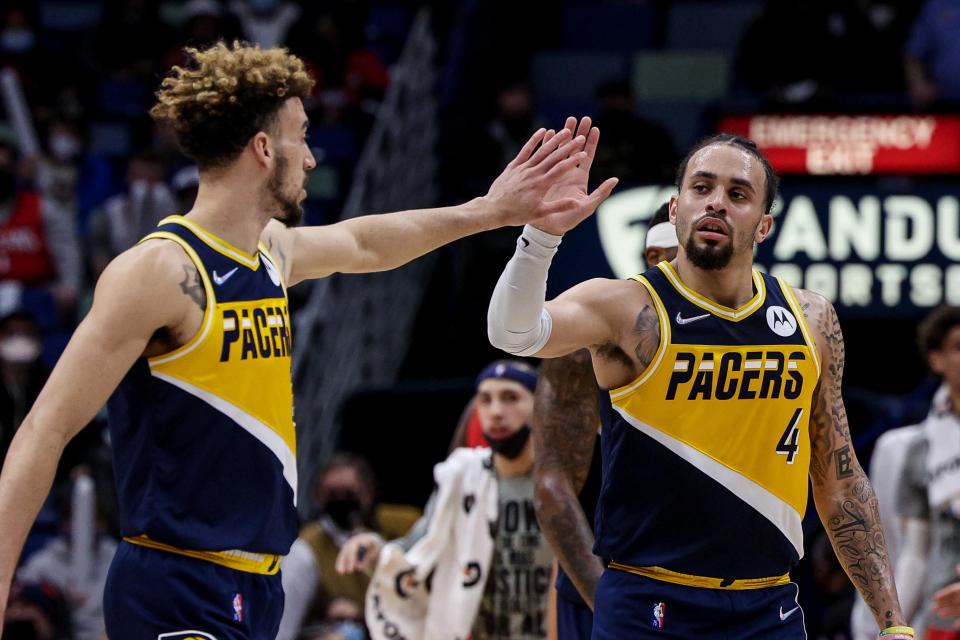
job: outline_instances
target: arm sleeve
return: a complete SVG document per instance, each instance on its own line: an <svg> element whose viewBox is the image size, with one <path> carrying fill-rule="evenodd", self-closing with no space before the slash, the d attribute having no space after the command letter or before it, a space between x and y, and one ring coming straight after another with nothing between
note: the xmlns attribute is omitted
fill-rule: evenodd
<svg viewBox="0 0 960 640"><path fill-rule="evenodd" d="M526 356L535 354L542 349L549 339L552 329L552 319L544 308L548 270L562 238L527 225L518 240L516 252L506 266L493 292L488 312L488 337L492 345L514 355Z"/></svg>

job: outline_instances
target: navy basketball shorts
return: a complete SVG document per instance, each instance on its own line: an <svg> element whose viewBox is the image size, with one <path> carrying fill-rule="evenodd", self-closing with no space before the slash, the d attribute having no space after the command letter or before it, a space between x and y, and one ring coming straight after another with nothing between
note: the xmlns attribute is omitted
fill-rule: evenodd
<svg viewBox="0 0 960 640"><path fill-rule="evenodd" d="M592 632L593 620L593 611L582 601L572 601L559 593L556 600L558 640L590 640Z"/></svg>
<svg viewBox="0 0 960 640"><path fill-rule="evenodd" d="M121 542L110 568L105 588L104 611L108 638L120 640L274 640L278 631L283 609L284 598L280 574L264 575L239 571L202 560Z"/></svg>
<svg viewBox="0 0 960 640"><path fill-rule="evenodd" d="M601 577L595 599L595 614L592 639L598 640L678 639L703 638L731 640L806 640L802 611L797 602L798 588L792 583L780 586L747 590L726 590L683 586L652 579L617 570L605 570Z"/></svg>

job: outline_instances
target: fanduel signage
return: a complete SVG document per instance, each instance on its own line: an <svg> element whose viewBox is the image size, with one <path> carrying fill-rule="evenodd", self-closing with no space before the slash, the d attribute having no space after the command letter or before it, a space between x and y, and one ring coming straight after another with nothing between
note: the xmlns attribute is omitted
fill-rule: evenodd
<svg viewBox="0 0 960 640"><path fill-rule="evenodd" d="M757 247L755 260L758 267L785 278L789 283L821 293L847 313L911 314L943 303L960 304L960 200L955 189L943 186L901 191L853 186L846 188L811 187L804 189L785 189L775 208L775 226L769 238ZM595 217L600 247L614 276L624 277L643 271L642 250L648 219L660 204L676 192L672 186L639 188L615 194L601 206ZM564 248L557 255L562 280L570 280ZM596 274L580 274L578 281ZM586 248L581 239L580 252Z"/></svg>

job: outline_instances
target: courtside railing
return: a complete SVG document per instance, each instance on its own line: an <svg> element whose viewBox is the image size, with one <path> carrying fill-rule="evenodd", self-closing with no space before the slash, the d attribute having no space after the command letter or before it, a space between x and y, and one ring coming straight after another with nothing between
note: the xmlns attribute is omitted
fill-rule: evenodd
<svg viewBox="0 0 960 640"><path fill-rule="evenodd" d="M430 254L399 269L381 273L357 275L336 275L314 282L308 300L294 320L293 376L298 437L299 502L302 517L310 510L310 486L318 469L331 455L339 433L338 410L344 400L359 387L392 384L406 352L410 333L434 260ZM434 206L437 197L436 150L435 41L430 30L429 12L422 10L416 17L399 61L391 68L391 83L359 162L342 217L346 219L365 214Z"/></svg>

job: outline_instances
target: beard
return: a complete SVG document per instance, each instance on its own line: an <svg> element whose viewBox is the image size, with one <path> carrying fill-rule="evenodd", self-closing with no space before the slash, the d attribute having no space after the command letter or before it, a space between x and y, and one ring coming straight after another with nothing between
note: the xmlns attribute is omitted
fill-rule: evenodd
<svg viewBox="0 0 960 640"><path fill-rule="evenodd" d="M731 241L721 245L709 245L701 246L697 244L693 233L691 233L684 247L686 255L693 265L704 270L719 270L725 268L731 261L733 254L733 242Z"/></svg>
<svg viewBox="0 0 960 640"><path fill-rule="evenodd" d="M265 186L269 209L280 209L273 217L288 227L295 227L301 223L303 216L303 209L298 201L299 195L299 189L296 196L290 196L283 191L288 171L288 162L286 158L278 155L276 165Z"/></svg>

